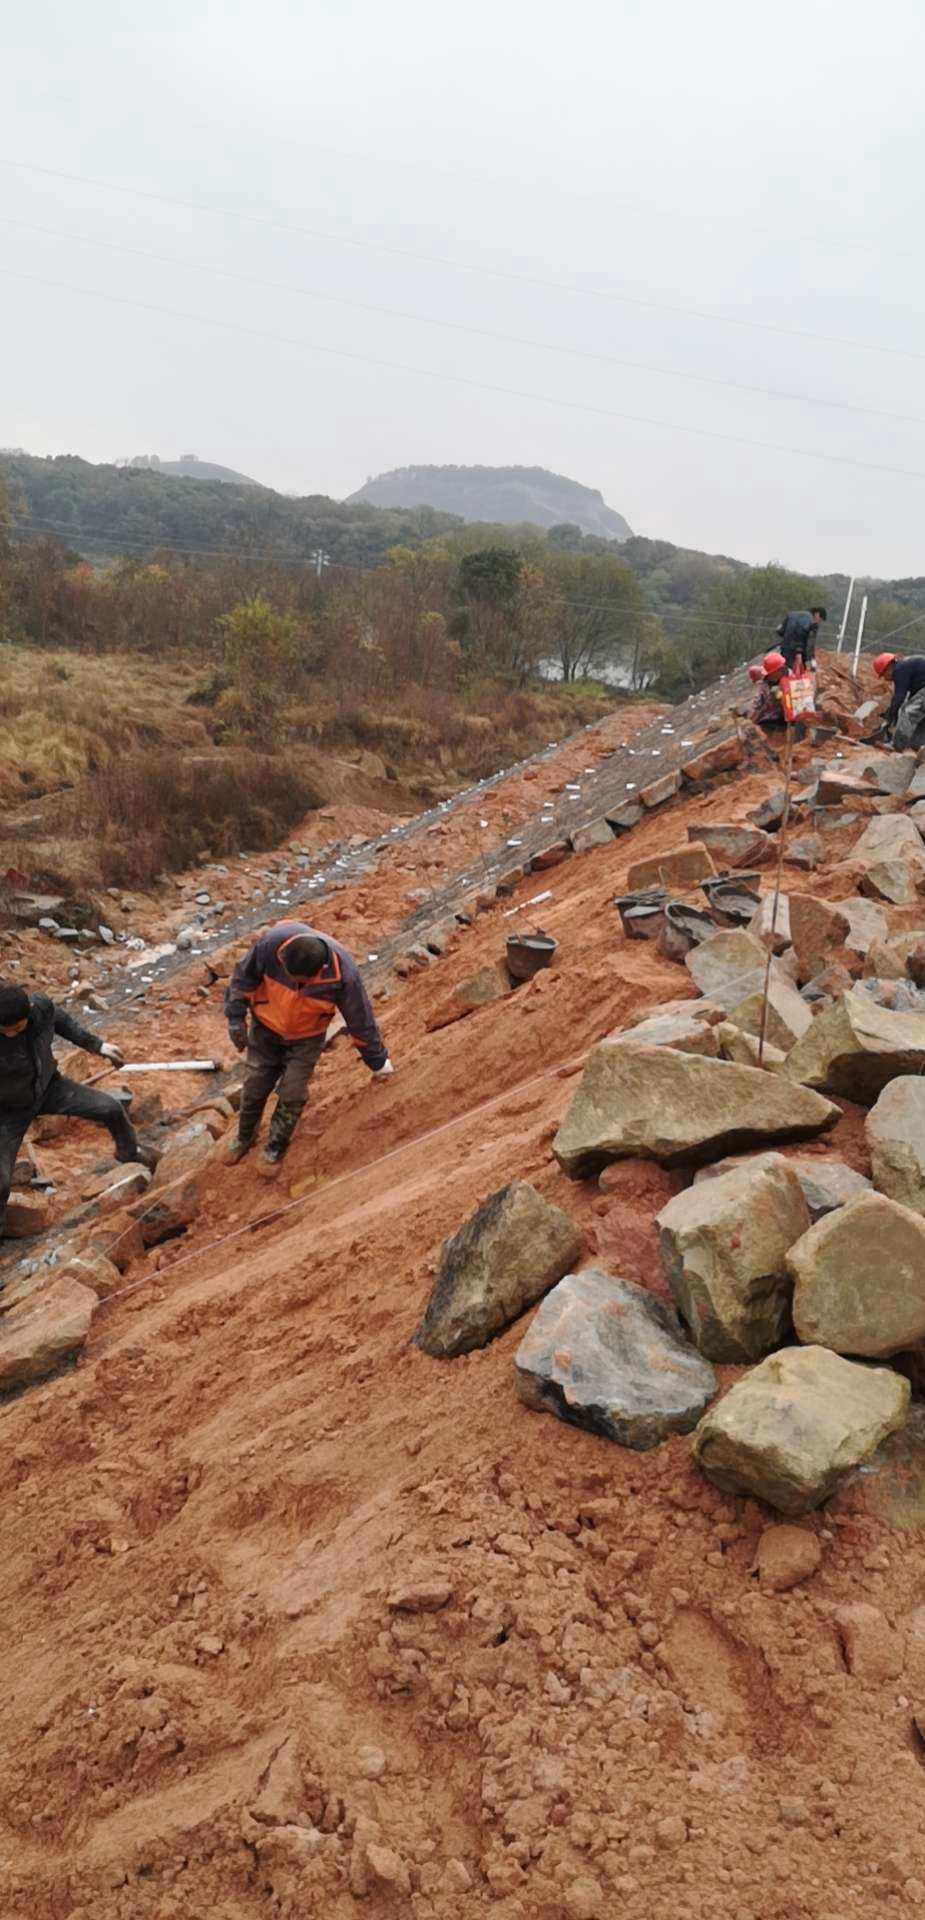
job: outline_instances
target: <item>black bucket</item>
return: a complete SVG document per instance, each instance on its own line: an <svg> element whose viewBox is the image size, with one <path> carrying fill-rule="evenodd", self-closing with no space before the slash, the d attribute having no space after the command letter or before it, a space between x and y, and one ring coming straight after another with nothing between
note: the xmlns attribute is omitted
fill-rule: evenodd
<svg viewBox="0 0 925 1920"><path fill-rule="evenodd" d="M506 943L506 964L512 979L517 982L526 982L535 976L538 972L551 965L557 949L556 939L538 930L531 935L513 934L508 937Z"/></svg>

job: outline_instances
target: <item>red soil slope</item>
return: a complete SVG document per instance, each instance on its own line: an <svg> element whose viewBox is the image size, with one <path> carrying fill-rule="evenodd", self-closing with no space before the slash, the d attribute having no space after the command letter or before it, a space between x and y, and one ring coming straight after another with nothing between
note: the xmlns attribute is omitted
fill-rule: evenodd
<svg viewBox="0 0 925 1920"><path fill-rule="evenodd" d="M925 1698L925 1552L919 1532L891 1530L862 1475L811 1521L824 1555L814 1580L781 1596L759 1591L752 1567L765 1512L716 1493L693 1468L686 1439L638 1456L523 1409L513 1391L514 1328L483 1352L438 1364L409 1347L441 1242L490 1190L523 1175L586 1226L588 1251L603 1265L662 1290L652 1215L681 1178L629 1161L609 1192L562 1177L548 1149L584 1050L631 1014L689 990L687 972L624 940L611 902L633 860L679 841L697 820L740 817L775 784L769 771L675 804L624 839L550 871L542 922L561 942L557 968L506 1001L432 1034L426 1023L454 984L498 954L510 925L500 905L380 1009L397 1076L374 1087L348 1049L333 1048L316 1079L317 1096L276 1188L216 1164L196 1227L125 1276L136 1288L98 1313L78 1369L7 1404L0 1416L5 1482L0 1634L6 1689L0 1855L2 1920L337 1920L410 1914L416 1920L594 1920L865 1920L925 1904L925 1778L913 1715ZM223 1038L217 999L199 1000L193 962L185 998L168 1020L150 1005L131 1027L132 1048L212 1051ZM859 1115L848 1108L828 1150L864 1166ZM337 934L368 931L368 906L342 895ZM71 1166L90 1136L58 1157ZM311 1179L295 1209L273 1217Z"/></svg>

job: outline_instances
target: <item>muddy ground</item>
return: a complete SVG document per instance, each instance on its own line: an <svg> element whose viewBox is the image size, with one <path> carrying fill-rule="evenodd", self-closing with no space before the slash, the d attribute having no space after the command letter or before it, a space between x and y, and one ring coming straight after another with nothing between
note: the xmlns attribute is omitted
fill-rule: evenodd
<svg viewBox="0 0 925 1920"><path fill-rule="evenodd" d="M551 870L542 922L560 941L556 967L506 1000L432 1033L427 1027L455 984L502 952L507 906L537 890L536 876L458 935L435 965L400 984L377 1006L397 1073L375 1086L343 1042L326 1055L282 1181L268 1188L252 1165L210 1168L202 1213L189 1233L130 1268L123 1295L99 1311L78 1367L0 1410L5 1485L0 1640L7 1685L0 1806L0 1912L5 1920L355 1920L457 1920L490 1911L497 1920L862 1920L925 1906L925 1776L915 1714L925 1709L925 1561L917 1452L851 1481L808 1522L824 1552L813 1580L779 1596L758 1589L753 1559L768 1512L717 1493L694 1468L686 1438L637 1455L525 1409L514 1394L512 1359L522 1323L481 1352L441 1364L411 1347L441 1243L485 1196L516 1174L579 1220L595 1261L663 1293L653 1216L683 1177L625 1161L607 1191L563 1177L549 1147L588 1045L645 1008L692 991L686 970L623 938L612 903L631 861L680 842L699 820L741 819L778 781L773 766L671 804L624 838ZM226 1052L219 994L196 961L114 1032L134 1054ZM324 923L357 949L398 924L416 882L430 883L433 839L420 838L388 872L342 895ZM41 1153L65 1205L100 1145L78 1129ZM544 788L519 777L490 796L494 837L536 810ZM465 865L490 804L475 800L473 817L439 839L438 855ZM865 1167L860 1114L851 1107L824 1148ZM586 735L548 766L552 782L585 762ZM829 879L785 870L788 884L826 893ZM826 836L836 866L853 834ZM622 738L638 717L603 723Z"/></svg>

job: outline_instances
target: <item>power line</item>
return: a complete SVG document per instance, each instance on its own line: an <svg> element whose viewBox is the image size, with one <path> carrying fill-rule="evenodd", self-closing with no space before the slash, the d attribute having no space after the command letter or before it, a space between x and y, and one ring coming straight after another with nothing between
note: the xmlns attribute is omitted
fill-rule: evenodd
<svg viewBox="0 0 925 1920"><path fill-rule="evenodd" d="M245 273L200 260L190 260L91 236L0 215L0 224L10 228L134 258L170 268L204 273L227 281L288 294L365 313L397 319L499 343L683 381L800 404L863 415L898 423L925 426L925 416L911 415L899 411L833 399L809 393L793 392L750 382L740 381L506 332L335 294L328 291Z"/></svg>
<svg viewBox="0 0 925 1920"><path fill-rule="evenodd" d="M299 238L308 238L356 250L369 251L421 265L435 266L466 275L485 277L509 283L534 286L572 296L602 298L616 304L755 331L918 361L925 360L924 352L786 326L780 323L729 315L619 292L615 289L570 284L545 276L519 273L513 270L476 264L345 234L339 234L233 208L215 208L194 200L15 159L0 157L0 166L178 208L220 219L236 219L242 223Z"/></svg>
<svg viewBox="0 0 925 1920"><path fill-rule="evenodd" d="M350 362L435 380L475 390L562 407L576 412L739 446L837 465L925 481L925 471L823 452L814 448L798 447L642 415L481 380L472 377L388 359L281 334L216 317L197 314L65 282L0 266L0 273L11 279L31 283L172 319L188 321Z"/></svg>

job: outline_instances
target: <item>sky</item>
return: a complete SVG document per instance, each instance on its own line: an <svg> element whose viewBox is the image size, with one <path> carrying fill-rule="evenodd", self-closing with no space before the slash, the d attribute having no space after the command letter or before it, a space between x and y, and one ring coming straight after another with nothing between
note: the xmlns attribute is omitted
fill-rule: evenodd
<svg viewBox="0 0 925 1920"><path fill-rule="evenodd" d="M925 126L920 106L925 14L917 0L780 0L772 10L729 0L577 0L471 0L457 8L411 0L160 0L156 10L117 0L34 0L6 14L0 86L0 306L5 378L0 383L0 444L103 461L150 453L218 460L286 492L345 496L375 473L412 463L540 464L598 488L637 532L752 561L887 576L925 573L925 256L920 245Z"/></svg>

